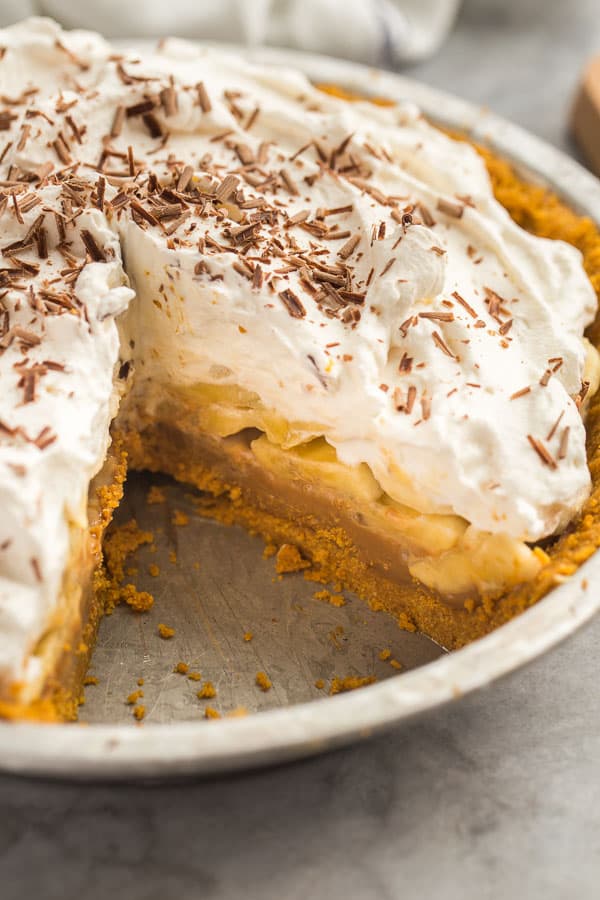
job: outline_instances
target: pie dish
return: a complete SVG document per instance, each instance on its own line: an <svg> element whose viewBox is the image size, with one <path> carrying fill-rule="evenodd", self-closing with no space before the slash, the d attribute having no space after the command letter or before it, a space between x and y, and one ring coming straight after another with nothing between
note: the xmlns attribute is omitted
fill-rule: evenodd
<svg viewBox="0 0 600 900"><path fill-rule="evenodd" d="M0 368L10 387L0 402L3 515L0 539L0 655L5 715L72 716L101 607L114 591L100 565L102 535L122 490L126 466L162 471L195 485L210 497L205 514L246 525L275 544L295 546L307 573L318 580L340 582L451 648L478 637L531 604L596 549L595 494L590 494L582 418L597 386L597 356L581 336L595 315L599 239L594 227L538 188L522 183L502 160L486 156L497 197L516 220L540 236L568 240L582 251L590 282L574 249L527 236L493 199L485 171L474 150L430 127L410 104L390 110L321 93L295 73L255 70L232 58L168 41L152 57L118 57L94 34L64 34L48 21L35 20L4 32L0 72L5 108L4 315ZM588 412L588 454L593 472L596 427L593 404Z"/></svg>

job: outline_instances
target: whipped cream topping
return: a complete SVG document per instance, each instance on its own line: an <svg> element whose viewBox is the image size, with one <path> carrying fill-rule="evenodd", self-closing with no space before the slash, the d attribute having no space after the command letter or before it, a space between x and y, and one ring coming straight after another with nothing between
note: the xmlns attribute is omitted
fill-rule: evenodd
<svg viewBox="0 0 600 900"><path fill-rule="evenodd" d="M37 640L60 591L64 569L71 550L71 529L87 526L87 499L90 480L100 468L109 444L108 426L118 407L112 376L119 357L119 337L114 317L123 312L134 293L126 286L118 240L101 213L91 207L82 211L75 226L65 214L64 195L58 186L52 185L18 195L19 211L6 202L0 218L3 249L0 297L0 375L0 622L0 671L19 667L29 642ZM87 248L82 239L101 250L103 260L86 262ZM38 675L36 657L30 657L25 679ZM32 248L28 246L32 229L36 229ZM25 211L34 196L38 202Z"/></svg>
<svg viewBox="0 0 600 900"><path fill-rule="evenodd" d="M348 465L367 463L388 495L423 512L456 513L479 529L533 542L565 526L581 506L590 488L580 407L589 381L583 330L596 313L596 298L574 247L525 234L494 199L484 164L469 145L455 142L428 124L412 103L388 108L342 101L316 90L299 72L252 66L231 55L168 39L154 53L117 55L98 35L64 31L49 20L36 19L0 32L0 128L0 209L4 266L0 314L0 668L34 678L35 659L22 671L23 657L54 604L68 557L70 524L84 522L89 481L102 465L119 396L113 378L120 359L127 358L150 412L165 386L236 385L257 395L263 407L291 423L288 445L322 434Z"/></svg>

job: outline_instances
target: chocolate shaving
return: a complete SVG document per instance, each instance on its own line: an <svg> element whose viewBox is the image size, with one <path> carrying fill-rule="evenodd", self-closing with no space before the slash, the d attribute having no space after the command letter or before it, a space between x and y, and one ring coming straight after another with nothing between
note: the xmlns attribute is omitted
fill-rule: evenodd
<svg viewBox="0 0 600 900"><path fill-rule="evenodd" d="M71 49L63 44L60 40L56 39L55 42L55 47L65 54L70 61L80 69L80 71L88 71L90 67L88 62L79 58Z"/></svg>
<svg viewBox="0 0 600 900"><path fill-rule="evenodd" d="M53 140L52 145L61 162L66 165L70 164L72 160L67 142L63 136L60 134Z"/></svg>
<svg viewBox="0 0 600 900"><path fill-rule="evenodd" d="M316 281L325 282L342 288L346 283L345 277L331 272L323 271L319 269L313 269L311 273L312 278Z"/></svg>
<svg viewBox="0 0 600 900"><path fill-rule="evenodd" d="M197 95L199 104L203 112L206 113L210 112L212 109L212 105L203 82L199 82L196 86Z"/></svg>
<svg viewBox="0 0 600 900"><path fill-rule="evenodd" d="M234 242L238 243L242 243L247 240L251 240L255 237L257 229L259 228L260 223L256 222L252 222L235 228L231 228L229 233Z"/></svg>
<svg viewBox="0 0 600 900"><path fill-rule="evenodd" d="M39 562L36 557L31 557L30 562L33 572L37 582L41 583L43 580L42 574Z"/></svg>
<svg viewBox="0 0 600 900"><path fill-rule="evenodd" d="M215 198L221 202L225 202L237 188L239 180L236 176L229 174L222 181L215 191Z"/></svg>
<svg viewBox="0 0 600 900"><path fill-rule="evenodd" d="M194 170L191 165L186 165L180 175L178 179L176 188L178 192L184 193L189 187L193 177Z"/></svg>
<svg viewBox="0 0 600 900"><path fill-rule="evenodd" d="M12 428L0 419L0 433L4 434L10 437L15 437L19 432L19 428Z"/></svg>
<svg viewBox="0 0 600 900"><path fill-rule="evenodd" d="M57 435L52 433L50 427L46 425L40 432L33 442L37 447L38 449L42 451L52 444L57 440Z"/></svg>
<svg viewBox="0 0 600 900"><path fill-rule="evenodd" d="M154 215L144 208L142 204L134 198L129 200L131 209L147 222L152 225L159 225L159 222Z"/></svg>
<svg viewBox="0 0 600 900"><path fill-rule="evenodd" d="M2 163L3 162L6 155L12 146L13 142L14 141L8 141L7 143L0 154L0 163Z"/></svg>
<svg viewBox="0 0 600 900"><path fill-rule="evenodd" d="M177 95L174 87L172 84L162 89L159 94L162 107L166 116L168 117L176 115L178 110Z"/></svg>
<svg viewBox="0 0 600 900"><path fill-rule="evenodd" d="M99 176L97 183L96 190L96 207L103 212L104 208L104 202L106 182L105 178L103 176Z"/></svg>
<svg viewBox="0 0 600 900"><path fill-rule="evenodd" d="M462 218L464 211L464 204L462 204L450 201L443 198L440 198L437 203L437 209L441 212L451 217L459 219Z"/></svg>
<svg viewBox="0 0 600 900"><path fill-rule="evenodd" d="M421 312L418 314L420 318L445 322L450 322L454 321L454 314L451 312Z"/></svg>
<svg viewBox="0 0 600 900"><path fill-rule="evenodd" d="M394 389L393 400L395 407L398 412L403 412L407 415L411 413L416 399L417 391L415 385L408 386L406 398L405 400L404 397L403 390L398 387Z"/></svg>
<svg viewBox="0 0 600 900"><path fill-rule="evenodd" d="M31 124L22 124L21 134L16 148L19 152L24 149L31 132Z"/></svg>
<svg viewBox="0 0 600 900"><path fill-rule="evenodd" d="M253 272L251 268L241 259L234 261L232 268L248 280L252 280L253 276Z"/></svg>
<svg viewBox="0 0 600 900"><path fill-rule="evenodd" d="M12 340L19 340L28 347L38 346L41 342L41 338L36 334L20 326L16 325L9 330L1 342L6 346L12 342ZM6 338L9 338L8 343L6 343Z"/></svg>
<svg viewBox="0 0 600 900"><path fill-rule="evenodd" d="M178 217L181 215L183 208L181 204L177 203L167 204L159 206L153 207L153 214L157 219L161 221L168 218Z"/></svg>
<svg viewBox="0 0 600 900"><path fill-rule="evenodd" d="M257 264L254 269L252 281L252 287L257 290L261 288L263 284L263 271L260 265L261 264Z"/></svg>
<svg viewBox="0 0 600 900"><path fill-rule="evenodd" d="M153 139L164 137L164 132L161 124L155 115L151 112L143 115L142 120L150 135Z"/></svg>
<svg viewBox="0 0 600 900"><path fill-rule="evenodd" d="M414 358L408 356L407 352L404 352L399 364L398 371L403 374L409 374L412 370Z"/></svg>
<svg viewBox="0 0 600 900"><path fill-rule="evenodd" d="M4 110L0 110L0 131L10 130L13 121L19 117L7 109Z"/></svg>
<svg viewBox="0 0 600 900"><path fill-rule="evenodd" d="M164 227L164 233L168 236L172 235L189 217L191 212L185 211L183 214L169 224L168 227Z"/></svg>
<svg viewBox="0 0 600 900"><path fill-rule="evenodd" d="M312 146L314 142L310 141L303 145L291 155L288 159L291 162L295 160L299 156Z"/></svg>
<svg viewBox="0 0 600 900"><path fill-rule="evenodd" d="M508 314L508 311L504 305L507 301L494 291L488 287L484 287L489 314L498 322L501 322L500 314Z"/></svg>
<svg viewBox="0 0 600 900"><path fill-rule="evenodd" d="M285 169L281 169L279 174L283 182L289 193L295 196L299 195L298 189L295 183L289 174Z"/></svg>
<svg viewBox="0 0 600 900"><path fill-rule="evenodd" d="M435 331L432 334L432 339L436 345L443 353L451 358L456 360L457 358L444 341L440 334Z"/></svg>
<svg viewBox="0 0 600 900"><path fill-rule="evenodd" d="M23 404L28 404L36 401L36 394L39 377L47 371L45 367L35 365L30 368L23 370L18 385L24 392Z"/></svg>
<svg viewBox="0 0 600 900"><path fill-rule="evenodd" d="M314 358L311 354L307 354L307 357L313 366L316 372L316 375L321 385L327 390L328 388L328 384Z"/></svg>
<svg viewBox="0 0 600 900"><path fill-rule="evenodd" d="M350 133L352 134L347 135L337 147L333 149L330 155L330 159L329 164L332 170L336 168L337 159L343 155L350 143L355 133Z"/></svg>
<svg viewBox="0 0 600 900"><path fill-rule="evenodd" d="M561 460L565 458L567 454L568 442L569 438L570 430L569 426L566 426L563 430L561 437L558 454L558 459Z"/></svg>
<svg viewBox="0 0 600 900"><path fill-rule="evenodd" d="M436 222L428 208L422 203L418 203L416 208L417 208L423 224L427 227L434 227L436 224Z"/></svg>
<svg viewBox="0 0 600 900"><path fill-rule="evenodd" d="M21 94L15 97L8 96L4 94L0 94L0 101L8 106L15 105L15 106L22 105L31 97L39 92L39 88L35 87L29 87L31 88L24 89ZM0 60L4 54L5 48L0 48L1 53Z"/></svg>
<svg viewBox="0 0 600 900"><path fill-rule="evenodd" d="M360 304L358 305L363 305L367 294L359 292L346 290L340 288L337 292L338 296L347 301L351 303Z"/></svg>
<svg viewBox="0 0 600 900"><path fill-rule="evenodd" d="M354 204L351 203L340 207L327 208L322 211L323 218L335 215L339 215L348 213L352 212L354 208Z"/></svg>
<svg viewBox="0 0 600 900"><path fill-rule="evenodd" d="M110 132L110 136L114 138L118 137L121 134L125 118L125 108L123 105L119 105L115 111Z"/></svg>
<svg viewBox="0 0 600 900"><path fill-rule="evenodd" d="M321 142L317 139L313 139L312 143L317 152L319 157L322 162L327 162L329 158L329 155L326 149Z"/></svg>
<svg viewBox="0 0 600 900"><path fill-rule="evenodd" d="M401 334L404 339L407 335L409 327L416 325L419 319L415 316L411 316L405 320L399 327Z"/></svg>
<svg viewBox="0 0 600 900"><path fill-rule="evenodd" d="M255 123L258 116L260 112L260 108L256 107L250 114L244 126L244 130L249 131Z"/></svg>
<svg viewBox="0 0 600 900"><path fill-rule="evenodd" d="M43 301L66 309L73 310L76 308L75 304L66 292L58 292L43 288L39 290L39 294Z"/></svg>
<svg viewBox="0 0 600 900"><path fill-rule="evenodd" d="M531 392L531 387L527 386L513 393L509 398L511 400L517 399Z"/></svg>
<svg viewBox="0 0 600 900"><path fill-rule="evenodd" d="M234 149L242 165L246 166L254 164L256 161L255 154L247 144L239 142L235 145Z"/></svg>
<svg viewBox="0 0 600 900"><path fill-rule="evenodd" d="M546 437L546 441L550 441L553 437L564 415L564 409L560 414L557 419L552 426Z"/></svg>
<svg viewBox="0 0 600 900"><path fill-rule="evenodd" d="M19 205L18 198L14 192L11 196L14 211L17 219L20 224L24 224L24 221L22 217L21 212Z"/></svg>
<svg viewBox="0 0 600 900"><path fill-rule="evenodd" d="M146 114L154 110L156 106L155 100L147 99L131 105L125 108L125 114L127 118L130 118Z"/></svg>
<svg viewBox="0 0 600 900"><path fill-rule="evenodd" d="M6 254L8 258L15 266L15 272L19 270L21 276L25 275L36 276L39 272L39 265L16 257L10 254ZM0 270L1 273L7 270Z"/></svg>
<svg viewBox="0 0 600 900"><path fill-rule="evenodd" d="M77 143L82 144L82 133L74 120L71 115L66 115L65 119Z"/></svg>
<svg viewBox="0 0 600 900"><path fill-rule="evenodd" d="M323 240L340 240L345 239L351 236L351 232L348 230L341 231L336 229L331 229L322 234L321 236Z"/></svg>
<svg viewBox="0 0 600 900"><path fill-rule="evenodd" d="M424 392L421 397L422 419L425 421L429 419L431 414L431 398Z"/></svg>
<svg viewBox="0 0 600 900"><path fill-rule="evenodd" d="M127 194L123 192L119 192L110 202L110 207L115 211L120 209L130 202L130 198Z"/></svg>
<svg viewBox="0 0 600 900"><path fill-rule="evenodd" d="M581 387L580 391L574 399L578 410L580 409L586 397L589 390L590 385L590 381L583 381Z"/></svg>
<svg viewBox="0 0 600 900"><path fill-rule="evenodd" d="M38 256L43 260L48 259L48 239L46 227L40 227L36 234L36 241Z"/></svg>
<svg viewBox="0 0 600 900"><path fill-rule="evenodd" d="M303 318L306 314L305 308L300 300L292 290L287 289L279 293L279 296L290 315L295 318Z"/></svg>
<svg viewBox="0 0 600 900"><path fill-rule="evenodd" d="M353 254L357 247L360 242L361 238L360 234L356 234L351 236L347 242L338 250L337 255L343 259L347 259Z"/></svg>
<svg viewBox="0 0 600 900"><path fill-rule="evenodd" d="M557 462L553 456L543 443L543 442L533 437L532 435L528 434L527 438L530 444L544 464L553 469L557 469Z"/></svg>
<svg viewBox="0 0 600 900"><path fill-rule="evenodd" d="M290 227L304 223L308 219L310 215L310 210L302 210L292 216L287 220L286 225Z"/></svg>
<svg viewBox="0 0 600 900"><path fill-rule="evenodd" d="M82 229L81 234L81 238L91 258L94 262L106 262L106 255L103 249L98 244L92 233L86 229Z"/></svg>
<svg viewBox="0 0 600 900"><path fill-rule="evenodd" d="M353 329L357 325L361 318L361 312L356 306L352 306L344 310L341 317L342 323L350 325Z"/></svg>

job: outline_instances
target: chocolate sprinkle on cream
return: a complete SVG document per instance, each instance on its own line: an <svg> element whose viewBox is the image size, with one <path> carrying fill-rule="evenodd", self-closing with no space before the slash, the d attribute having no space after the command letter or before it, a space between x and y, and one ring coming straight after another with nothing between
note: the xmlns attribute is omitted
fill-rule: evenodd
<svg viewBox="0 0 600 900"><path fill-rule="evenodd" d="M291 289L287 289L279 293L279 296L290 315L294 318L302 318L306 315L306 311L302 303L295 293Z"/></svg>
<svg viewBox="0 0 600 900"><path fill-rule="evenodd" d="M568 442L569 442L570 427L566 426L563 430L560 441L560 444L558 454L558 459L561 460L565 459L567 455Z"/></svg>
<svg viewBox="0 0 600 900"><path fill-rule="evenodd" d="M339 249L337 255L343 259L348 259L354 252L360 243L361 237L358 233L349 238L345 244Z"/></svg>
<svg viewBox="0 0 600 900"><path fill-rule="evenodd" d="M509 399L512 400L517 399L531 392L531 387L527 386L515 392L511 395Z"/></svg>
<svg viewBox="0 0 600 900"><path fill-rule="evenodd" d="M456 202L449 201L443 198L439 198L437 205L437 209L441 212L451 217L459 219L462 218L464 211L464 205Z"/></svg>
<svg viewBox="0 0 600 900"><path fill-rule="evenodd" d="M215 191L215 198L220 201L224 202L231 196L236 189L239 183L239 179L235 176L229 173L222 181Z"/></svg>
<svg viewBox="0 0 600 900"><path fill-rule="evenodd" d="M418 203L416 207L421 218L423 224L427 227L433 227L437 224L431 213L426 205L422 203Z"/></svg>
<svg viewBox="0 0 600 900"><path fill-rule="evenodd" d="M473 307L456 291L452 292L452 296L473 318L477 319L477 314Z"/></svg>
<svg viewBox="0 0 600 900"><path fill-rule="evenodd" d="M528 434L527 438L530 444L545 465L546 465L552 469L556 469L558 467L555 459L550 452L541 441Z"/></svg>
<svg viewBox="0 0 600 900"><path fill-rule="evenodd" d="M110 136L115 138L121 135L125 118L125 108L123 105L119 105L115 110L111 127Z"/></svg>
<svg viewBox="0 0 600 900"><path fill-rule="evenodd" d="M203 112L206 113L210 112L212 109L212 105L204 84L203 82L199 82L196 86L197 95L199 104Z"/></svg>
<svg viewBox="0 0 600 900"><path fill-rule="evenodd" d="M96 240L90 231L83 229L81 235L82 240L93 262L106 261L106 256L103 249L97 244Z"/></svg>
<svg viewBox="0 0 600 900"><path fill-rule="evenodd" d="M30 564L37 582L40 583L43 581L43 578L39 561L35 556L30 559Z"/></svg>
<svg viewBox="0 0 600 900"><path fill-rule="evenodd" d="M562 410L557 419L551 428L546 437L546 441L550 441L553 437L564 415L564 410Z"/></svg>
<svg viewBox="0 0 600 900"><path fill-rule="evenodd" d="M419 318L439 321L444 322L450 322L454 321L454 314L451 312L419 312Z"/></svg>
<svg viewBox="0 0 600 900"><path fill-rule="evenodd" d="M431 335L433 340L436 345L444 354L453 359L457 359L457 358L444 341L440 334L435 331Z"/></svg>

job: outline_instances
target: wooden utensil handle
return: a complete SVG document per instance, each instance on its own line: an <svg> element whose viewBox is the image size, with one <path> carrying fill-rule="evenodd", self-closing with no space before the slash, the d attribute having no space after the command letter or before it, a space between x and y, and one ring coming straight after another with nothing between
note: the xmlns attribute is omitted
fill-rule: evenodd
<svg viewBox="0 0 600 900"><path fill-rule="evenodd" d="M600 57L596 57L586 66L575 100L572 113L571 125L573 134L590 167L596 174L600 176Z"/></svg>

